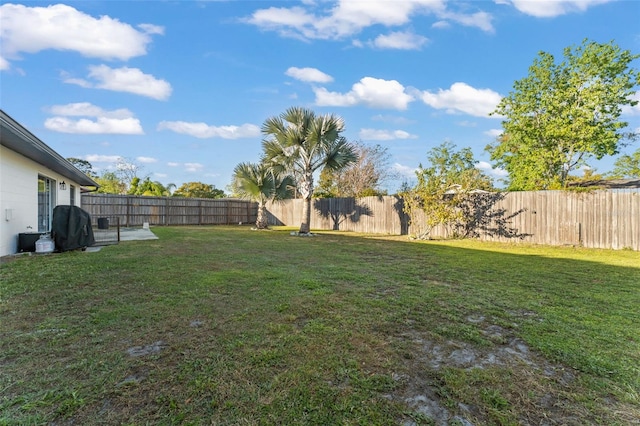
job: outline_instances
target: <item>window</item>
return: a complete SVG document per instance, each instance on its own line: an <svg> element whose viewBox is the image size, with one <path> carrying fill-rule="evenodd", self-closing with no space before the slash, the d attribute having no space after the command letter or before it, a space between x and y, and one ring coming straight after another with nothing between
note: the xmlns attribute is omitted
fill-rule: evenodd
<svg viewBox="0 0 640 426"><path fill-rule="evenodd" d="M38 232L49 232L51 228L52 216L53 208L55 204L55 193L53 190L55 187L55 181L46 177L38 175Z"/></svg>
<svg viewBox="0 0 640 426"><path fill-rule="evenodd" d="M75 205L76 188L74 185L70 185L70 200L69 204L73 206Z"/></svg>

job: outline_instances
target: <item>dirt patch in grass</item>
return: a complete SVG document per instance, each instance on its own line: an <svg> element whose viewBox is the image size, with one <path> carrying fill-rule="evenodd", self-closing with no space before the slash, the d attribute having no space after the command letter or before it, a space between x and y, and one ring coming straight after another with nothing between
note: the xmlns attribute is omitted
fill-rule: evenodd
<svg viewBox="0 0 640 426"><path fill-rule="evenodd" d="M413 352L405 355L407 373L393 377L401 384L396 392L387 396L391 399L407 405L413 413L413 420L403 422L403 426L412 426L426 423L440 426L455 425L469 426L479 424L565 425L598 424L639 424L638 410L628 404L619 403L613 399L609 400L611 410L606 413L590 413L575 397L581 373L568 367L553 363L531 350L523 340L517 337L513 329L493 324L482 315L468 316L466 320L481 327L481 333L494 344L483 346L452 339L444 341L434 341L429 333L410 330L398 336L414 348ZM530 312L520 312L516 314L526 317L536 316ZM611 418L609 413L616 413L617 418Z"/></svg>

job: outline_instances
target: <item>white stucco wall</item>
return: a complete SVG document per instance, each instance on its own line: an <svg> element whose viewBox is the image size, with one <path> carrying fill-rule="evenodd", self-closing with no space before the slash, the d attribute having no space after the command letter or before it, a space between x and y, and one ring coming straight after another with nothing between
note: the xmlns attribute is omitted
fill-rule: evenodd
<svg viewBox="0 0 640 426"><path fill-rule="evenodd" d="M80 207L80 185L27 158L0 145L0 256L17 253L18 233L33 232L38 232L38 175L42 175L54 180L58 183L64 180L66 184L66 190L60 190L59 185L55 184L55 205L64 205L70 203L70 188L73 184L76 189L75 203Z"/></svg>

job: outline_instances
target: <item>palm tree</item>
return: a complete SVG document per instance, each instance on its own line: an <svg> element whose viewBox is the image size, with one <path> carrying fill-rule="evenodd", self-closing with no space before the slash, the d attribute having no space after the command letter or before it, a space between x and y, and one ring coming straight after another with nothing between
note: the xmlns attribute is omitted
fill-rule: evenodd
<svg viewBox="0 0 640 426"><path fill-rule="evenodd" d="M288 175L283 176L282 178L278 175L264 163L257 164L251 163L240 163L234 169L232 181L232 187L234 194L242 198L248 199L258 202L258 210L256 224L257 229L266 229L268 226L266 211L266 202L290 198L293 192L292 189L295 183L292 177Z"/></svg>
<svg viewBox="0 0 640 426"><path fill-rule="evenodd" d="M177 187L177 185L173 183L170 183L166 185L166 196L171 196L173 192Z"/></svg>
<svg viewBox="0 0 640 426"><path fill-rule="evenodd" d="M304 200L302 220L299 233L309 233L310 229L311 209L311 199L314 187L314 171L321 169L338 170L350 164L356 160L356 155L353 146L340 134L344 129L344 120L340 117L333 115L317 115L311 110L299 107L291 107L279 116L267 119L262 127L262 133L266 136L263 140L264 160L276 173L285 171L296 176L298 190Z"/></svg>

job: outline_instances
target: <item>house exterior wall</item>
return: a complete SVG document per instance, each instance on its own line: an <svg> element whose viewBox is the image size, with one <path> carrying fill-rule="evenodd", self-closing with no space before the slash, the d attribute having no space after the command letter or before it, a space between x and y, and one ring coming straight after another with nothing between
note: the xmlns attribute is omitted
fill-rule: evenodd
<svg viewBox="0 0 640 426"><path fill-rule="evenodd" d="M37 232L38 228L38 175L45 176L56 181L53 190L55 194L54 205L68 205L71 197L70 190L72 184L75 188L75 197L76 205L80 205L81 198L79 184L3 146L0 146L0 257L16 253L18 249L18 233ZM61 190L58 184L64 180L66 184L66 190Z"/></svg>

